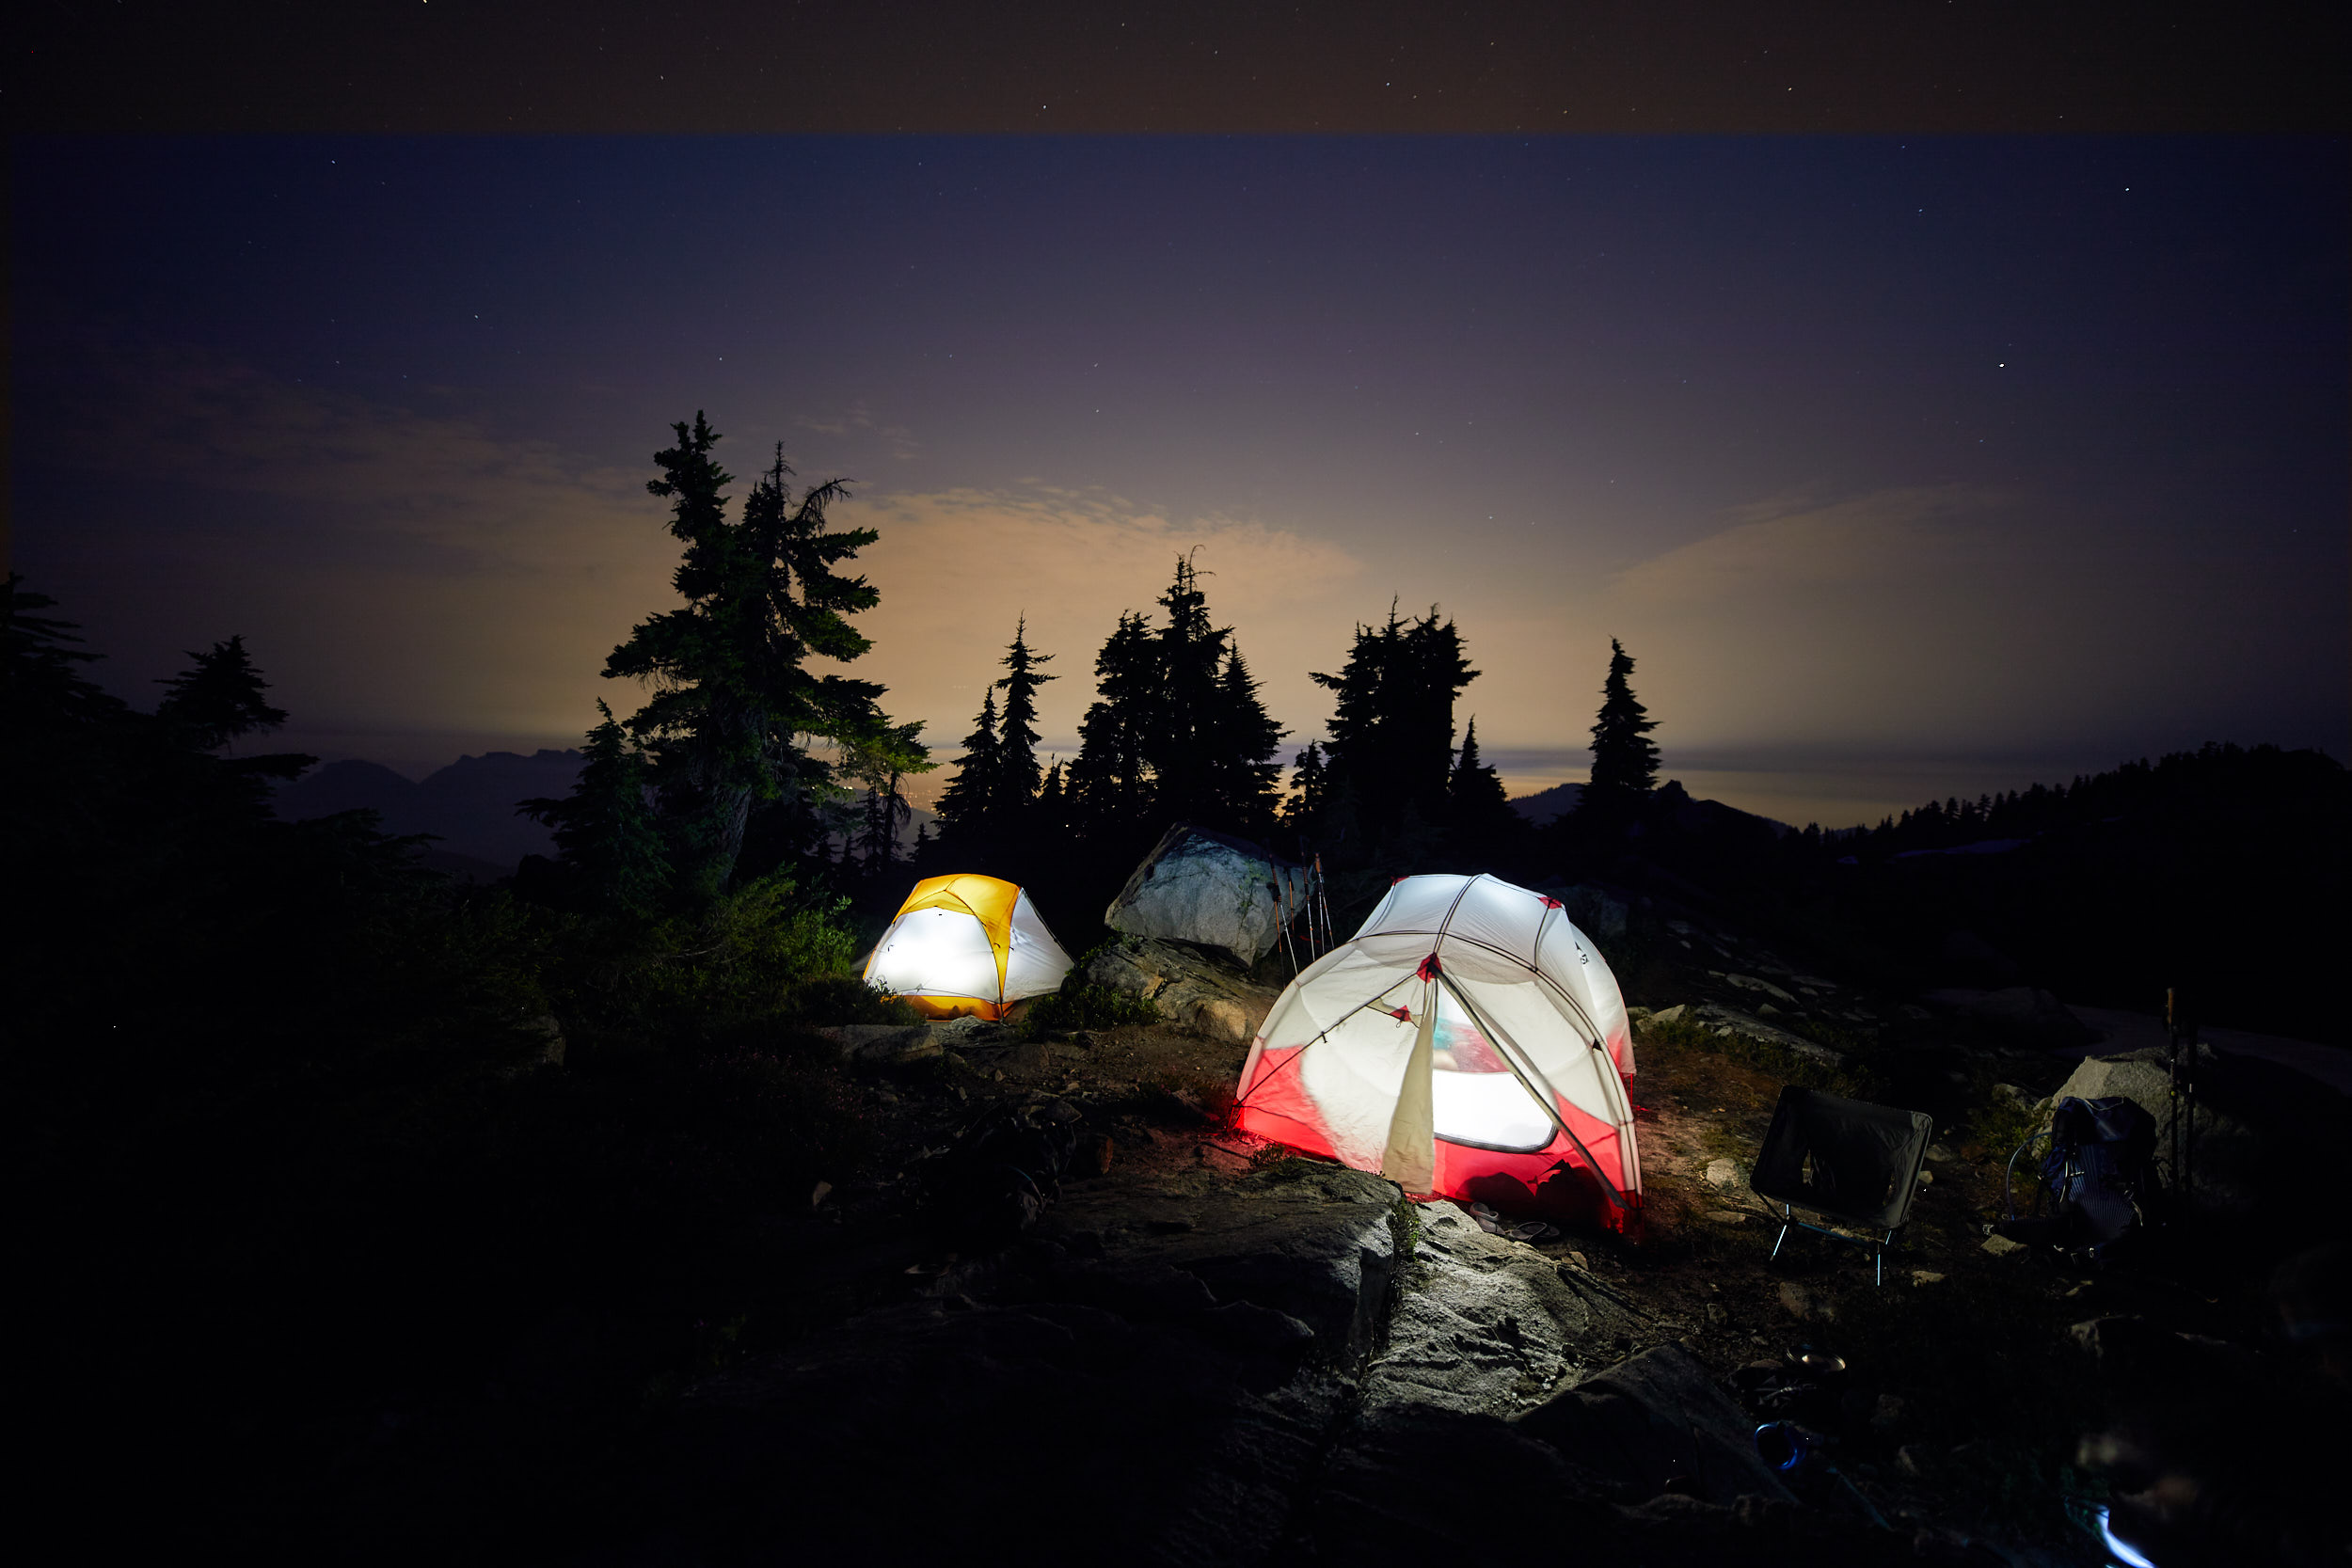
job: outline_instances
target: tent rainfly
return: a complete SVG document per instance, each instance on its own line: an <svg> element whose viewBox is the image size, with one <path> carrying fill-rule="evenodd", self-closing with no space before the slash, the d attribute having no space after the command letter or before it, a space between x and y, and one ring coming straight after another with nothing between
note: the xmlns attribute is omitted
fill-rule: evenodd
<svg viewBox="0 0 2352 1568"><path fill-rule="evenodd" d="M931 1018L971 1015L996 1021L1016 1001L1057 990L1073 961L1042 921L1025 891L1012 883L982 875L961 874L927 879L917 883L869 957L863 974L868 986L901 996Z"/></svg>
<svg viewBox="0 0 2352 1568"><path fill-rule="evenodd" d="M1560 902L1488 876L1424 875L1399 879L1356 935L1304 970L1279 997L1250 1051L1237 1093L1237 1125L1261 1137L1390 1177L1411 1194L1486 1201L1498 1209L1546 1212L1638 1234L1642 1179L1626 1079L1635 1070L1628 1021L1617 982L1593 942L1570 924Z"/></svg>

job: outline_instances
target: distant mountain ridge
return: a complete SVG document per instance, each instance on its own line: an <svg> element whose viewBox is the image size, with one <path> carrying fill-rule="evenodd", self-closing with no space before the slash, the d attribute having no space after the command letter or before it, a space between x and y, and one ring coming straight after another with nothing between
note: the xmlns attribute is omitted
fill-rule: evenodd
<svg viewBox="0 0 2352 1568"><path fill-rule="evenodd" d="M308 820L357 809L373 809L380 815L384 832L400 835L430 832L440 839L437 851L495 865L501 875L508 874L526 854L553 854L552 837L545 826L516 812L516 803L525 799L564 797L573 788L584 760L580 751L542 749L528 756L507 751L466 756L418 783L374 762L354 759L328 764L278 789L273 802L277 816L287 821Z"/></svg>
<svg viewBox="0 0 2352 1568"><path fill-rule="evenodd" d="M1797 831L1791 825L1730 807L1719 801L1693 800L1677 781L1669 781L1655 791L1655 799L1672 803L1677 824L1690 830L1731 818L1748 818L1766 824L1777 838ZM1578 810L1585 785L1565 782L1532 795L1512 799L1508 803L1519 816L1537 827L1545 826Z"/></svg>
<svg viewBox="0 0 2352 1568"><path fill-rule="evenodd" d="M1544 826L1560 817L1573 813L1580 805L1584 785L1573 783L1564 783L1529 796L1511 799L1508 803L1515 812L1534 825Z"/></svg>

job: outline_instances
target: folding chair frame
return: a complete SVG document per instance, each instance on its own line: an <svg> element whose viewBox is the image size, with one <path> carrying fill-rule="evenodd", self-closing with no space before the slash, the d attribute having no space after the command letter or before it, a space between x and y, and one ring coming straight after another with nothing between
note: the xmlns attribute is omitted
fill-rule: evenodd
<svg viewBox="0 0 2352 1568"><path fill-rule="evenodd" d="M1783 1201L1784 1223L1767 1261L1775 1260L1791 1228L1802 1228L1866 1247L1872 1253L1875 1270L1874 1285L1883 1288L1883 1256L1904 1227L1899 1225L1886 1231L1883 1237L1857 1236L1794 1218L1793 1205Z"/></svg>

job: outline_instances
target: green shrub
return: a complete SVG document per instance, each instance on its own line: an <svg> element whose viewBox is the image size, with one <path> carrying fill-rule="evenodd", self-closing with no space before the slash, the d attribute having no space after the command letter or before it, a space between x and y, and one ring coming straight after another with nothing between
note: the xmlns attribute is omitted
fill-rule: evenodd
<svg viewBox="0 0 2352 1568"><path fill-rule="evenodd" d="M1685 1019L1663 1021L1653 1018L1637 1025L1637 1045L1651 1047L1661 1045L1696 1050L1743 1064L1787 1083L1849 1096L1862 1096L1867 1086L1867 1077L1851 1068L1836 1068L1775 1042L1736 1034L1719 1034L1711 1027Z"/></svg>
<svg viewBox="0 0 2352 1568"><path fill-rule="evenodd" d="M1031 1002L1023 1020L1025 1030L1033 1036L1051 1030L1087 1029L1159 1022L1161 1014L1152 1000L1076 979L1082 971L1075 968L1061 990Z"/></svg>

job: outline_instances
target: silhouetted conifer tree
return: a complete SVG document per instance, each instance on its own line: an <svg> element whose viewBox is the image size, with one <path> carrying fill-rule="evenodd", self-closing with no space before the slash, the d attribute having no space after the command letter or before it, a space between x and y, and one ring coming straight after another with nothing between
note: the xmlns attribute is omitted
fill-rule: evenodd
<svg viewBox="0 0 2352 1568"><path fill-rule="evenodd" d="M1467 663L1458 628L1433 610L1419 621L1402 621L1392 605L1388 621L1378 628L1359 625L1348 659L1338 674L1312 673L1311 678L1335 692L1335 710L1325 755L1326 791L1335 799L1343 789L1353 801L1364 832L1382 840L1402 829L1408 810L1423 828L1444 820L1453 758L1453 705L1461 690L1480 673Z"/></svg>
<svg viewBox="0 0 2352 1568"><path fill-rule="evenodd" d="M241 637L234 635L203 653L189 651L193 667L161 682L168 690L155 711L158 718L185 728L200 750L215 751L249 733L272 731L286 722L287 711L268 705L264 695L268 686L249 658Z"/></svg>
<svg viewBox="0 0 2352 1568"><path fill-rule="evenodd" d="M1016 636L1002 662L1009 673L995 684L1006 695L999 726L995 784L993 793L993 836L1016 853L1027 847L1035 828L1033 805L1043 780L1034 749L1039 736L1035 728L1037 689L1042 683L1058 677L1039 673L1038 667L1054 656L1034 653L1025 643L1025 617L1017 623Z"/></svg>
<svg viewBox="0 0 2352 1568"><path fill-rule="evenodd" d="M1629 679L1635 662L1613 638L1613 655L1603 689L1604 701L1592 730L1594 761L1590 780L1580 805L1580 812L1592 811L1597 816L1620 816L1644 800L1656 786L1659 750L1646 736L1656 726L1633 694Z"/></svg>
<svg viewBox="0 0 2352 1568"><path fill-rule="evenodd" d="M627 723L656 759L656 777L674 817L684 882L701 895L718 894L732 879L754 806L796 795L803 806L832 789L833 769L799 743L803 735L867 747L897 744L880 705L881 685L807 670L809 657L854 660L871 646L847 618L878 603L876 589L835 569L879 537L872 530L827 531L826 509L848 493L842 482L830 482L792 498L782 451L744 500L739 522L726 520L724 487L732 479L710 455L719 437L698 412L693 423L674 425L677 444L655 455L664 477L648 483L649 492L673 500L672 532L687 546L673 581L687 605L642 622L606 661L605 676L656 681L659 689ZM812 833L818 818L803 810Z"/></svg>
<svg viewBox="0 0 2352 1568"><path fill-rule="evenodd" d="M1220 709L1219 669L1230 629L1213 626L1192 561L1179 557L1170 589L1157 601L1168 614L1156 641L1158 695L1146 734L1145 759L1152 770L1160 817L1210 822L1222 816L1217 785Z"/></svg>
<svg viewBox="0 0 2352 1568"><path fill-rule="evenodd" d="M1291 793L1284 803L1283 821L1294 830L1303 832L1322 817L1324 808L1326 777L1320 743L1311 743L1295 756Z"/></svg>
<svg viewBox="0 0 2352 1568"><path fill-rule="evenodd" d="M1274 827L1279 766L1273 760L1287 731L1274 721L1258 696L1259 688L1237 647L1229 645L1202 740L1208 762L1208 800L1202 816L1210 826L1225 827L1254 837L1263 837Z"/></svg>
<svg viewBox="0 0 2352 1568"><path fill-rule="evenodd" d="M942 842L964 854L977 854L987 847L996 820L1001 783L1001 752L994 685L984 689L984 703L974 731L964 738L964 752L934 809L942 824Z"/></svg>
<svg viewBox="0 0 2352 1568"><path fill-rule="evenodd" d="M1477 742L1474 717L1467 727L1448 784L1448 815L1453 837L1466 847L1488 850L1520 820L1510 806L1507 794L1495 768L1483 763Z"/></svg>
<svg viewBox="0 0 2352 1568"><path fill-rule="evenodd" d="M934 765L926 759L918 736L924 723L919 721L891 728L882 745L855 744L844 750L839 771L864 786L858 829L844 845L845 858L854 854L862 875L871 878L887 872L902 860L898 839L914 810L902 791L903 778L909 772L928 771Z"/></svg>
<svg viewBox="0 0 2352 1568"><path fill-rule="evenodd" d="M1146 758L1159 702L1155 639L1142 615L1122 611L1116 627L1100 651L1095 663L1098 696L1079 723L1081 748L1067 779L1074 816L1083 831L1108 846L1146 829L1155 805L1152 777Z"/></svg>
<svg viewBox="0 0 2352 1568"><path fill-rule="evenodd" d="M1045 772L1033 806L1033 823L1041 838L1051 839L1065 833L1070 827L1067 792L1064 782L1062 766L1057 757Z"/></svg>
<svg viewBox="0 0 2352 1568"><path fill-rule="evenodd" d="M586 734L582 769L569 796L562 799L538 798L518 802L516 809L551 828L562 863L570 869L572 886L582 900L594 908L642 914L653 911L668 889L672 875L653 799L651 760L599 699L600 722Z"/></svg>
<svg viewBox="0 0 2352 1568"><path fill-rule="evenodd" d="M13 735L116 719L129 712L125 705L81 673L82 667L99 661L103 656L79 649L78 625L38 613L56 607L54 598L24 588L22 576L10 573L0 594L0 702L5 704L8 733Z"/></svg>

